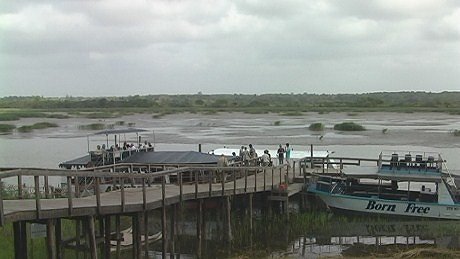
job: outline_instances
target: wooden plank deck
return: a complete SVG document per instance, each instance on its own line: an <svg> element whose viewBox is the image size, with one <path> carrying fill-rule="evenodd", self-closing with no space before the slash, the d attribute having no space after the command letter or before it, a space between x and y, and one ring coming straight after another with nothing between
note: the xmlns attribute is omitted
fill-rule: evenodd
<svg viewBox="0 0 460 259"><path fill-rule="evenodd" d="M125 203L124 211L122 205L122 195L120 190L106 192L100 194L100 208L98 212L96 195L80 198L73 198L72 201L73 210L69 210L68 198L40 199L41 210L37 219L36 200L32 199L22 200L3 200L4 217L6 222L29 220L83 216L103 215L136 212L144 211L143 205L144 205L142 188L124 188ZM211 184L211 194L209 191L209 183L198 184L198 192L195 193L195 184L183 184L183 195L182 199L185 201L197 198L219 197L228 195L268 191L272 191L272 184L277 187L280 183L280 179L279 172L275 172L272 180L272 172L269 169L265 174L265 187L264 184L264 173L261 172L256 175L251 175L247 177L246 189L244 178L236 179L236 186L233 181L226 182L222 191L222 183L215 183ZM156 184L146 188L146 209L149 210L162 207L162 184ZM172 204L180 202L180 186L176 184L167 184L165 187L165 201L166 205ZM300 191L297 183L295 191ZM284 172L281 178L284 179Z"/></svg>

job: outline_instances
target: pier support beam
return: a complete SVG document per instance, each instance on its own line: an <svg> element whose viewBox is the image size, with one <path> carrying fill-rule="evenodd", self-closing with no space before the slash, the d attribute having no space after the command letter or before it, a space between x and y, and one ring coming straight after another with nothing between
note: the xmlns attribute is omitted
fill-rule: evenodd
<svg viewBox="0 0 460 259"><path fill-rule="evenodd" d="M95 229L95 225L94 218L91 216L89 216L85 218L86 233L88 237L89 246L91 257L91 259L97 259L98 257L96 239Z"/></svg>
<svg viewBox="0 0 460 259"><path fill-rule="evenodd" d="M225 234L226 242L230 244L232 240L231 221L231 205L230 198L229 196L225 196Z"/></svg>
<svg viewBox="0 0 460 259"><path fill-rule="evenodd" d="M14 243L15 259L20 259L27 258L27 250L28 252L27 245L27 239L26 222L24 221L20 221L18 222L14 222L13 225L14 239Z"/></svg>
<svg viewBox="0 0 460 259"><path fill-rule="evenodd" d="M110 259L111 257L111 216L109 215L104 217L104 258L106 259Z"/></svg>
<svg viewBox="0 0 460 259"><path fill-rule="evenodd" d="M201 250L202 246L202 230L203 212L203 200L201 199L198 200L197 219L197 258L201 258L202 252Z"/></svg>
<svg viewBox="0 0 460 259"><path fill-rule="evenodd" d="M46 223L47 236L46 238L48 257L50 259L55 259L57 258L56 247L56 235L55 220L51 219L48 219Z"/></svg>

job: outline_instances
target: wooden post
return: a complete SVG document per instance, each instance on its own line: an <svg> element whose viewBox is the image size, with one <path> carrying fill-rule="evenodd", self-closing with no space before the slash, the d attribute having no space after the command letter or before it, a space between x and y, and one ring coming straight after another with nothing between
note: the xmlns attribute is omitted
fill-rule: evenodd
<svg viewBox="0 0 460 259"><path fill-rule="evenodd" d="M149 216L148 211L145 211L144 214L144 228L143 226L144 232L144 244L145 244L144 248L145 256L144 254L145 259L148 259L149 257L149 226L148 220Z"/></svg>
<svg viewBox="0 0 460 259"><path fill-rule="evenodd" d="M27 251L28 253L27 244L27 237L26 222L24 221L17 221L13 223L14 243L15 259L22 259L27 258Z"/></svg>
<svg viewBox="0 0 460 259"><path fill-rule="evenodd" d="M195 171L195 199L199 198L198 197L198 171Z"/></svg>
<svg viewBox="0 0 460 259"><path fill-rule="evenodd" d="M3 199L2 195L3 189L3 183L0 178L0 226L4 226L5 220L4 216Z"/></svg>
<svg viewBox="0 0 460 259"><path fill-rule="evenodd" d="M115 218L116 236L116 258L119 259L121 254L121 235L120 214L116 214Z"/></svg>
<svg viewBox="0 0 460 259"><path fill-rule="evenodd" d="M313 144L311 144L310 151L310 158L311 168L313 171L314 167L314 163L313 154L314 153L313 148Z"/></svg>
<svg viewBox="0 0 460 259"><path fill-rule="evenodd" d="M139 225L140 219L140 213L136 213L131 217L132 219L132 228L133 252L133 258L137 258L135 259L141 258L141 242L140 223Z"/></svg>
<svg viewBox="0 0 460 259"><path fill-rule="evenodd" d="M80 251L81 237L81 220L79 220L78 217L75 221L76 229L76 258L79 258Z"/></svg>
<svg viewBox="0 0 460 259"><path fill-rule="evenodd" d="M222 180L221 178L221 196L224 196L225 190L225 183L226 175L226 171L222 171L221 174L222 178L221 176Z"/></svg>
<svg viewBox="0 0 460 259"><path fill-rule="evenodd" d="M36 218L39 219L40 219L41 213L41 204L40 199L39 182L39 176L34 176L35 193L36 205Z"/></svg>
<svg viewBox="0 0 460 259"><path fill-rule="evenodd" d="M62 259L63 257L63 251L61 246L62 242L62 225L61 218L59 218L55 220L55 226L56 250L56 255L58 259Z"/></svg>
<svg viewBox="0 0 460 259"><path fill-rule="evenodd" d="M263 190L266 191L266 168L263 169L264 181L264 185Z"/></svg>
<svg viewBox="0 0 460 259"><path fill-rule="evenodd" d="M162 179L162 258L164 259L166 258L167 246L167 231L166 218L166 214L165 193L165 177L163 174Z"/></svg>
<svg viewBox="0 0 460 259"><path fill-rule="evenodd" d="M250 246L252 250L253 242L253 195L251 192L249 195L249 219L250 227L249 225L250 231Z"/></svg>
<svg viewBox="0 0 460 259"><path fill-rule="evenodd" d="M272 190L274 186L274 169L272 166L271 170L272 176L271 174L272 178L271 176L272 180Z"/></svg>
<svg viewBox="0 0 460 259"><path fill-rule="evenodd" d="M49 181L48 176L45 175L44 178L45 195L45 198L48 199L49 197Z"/></svg>
<svg viewBox="0 0 460 259"><path fill-rule="evenodd" d="M183 175L182 172L179 172L178 177L179 175L179 198L181 205L183 201L183 178L182 180Z"/></svg>
<svg viewBox="0 0 460 259"><path fill-rule="evenodd" d="M226 236L226 240L229 244L232 240L231 221L231 205L229 196L225 196L226 213L225 222L226 227L225 232Z"/></svg>
<svg viewBox="0 0 460 259"><path fill-rule="evenodd" d="M22 175L18 175L17 178L18 176L18 199L22 199L23 197L23 190Z"/></svg>
<svg viewBox="0 0 460 259"><path fill-rule="evenodd" d="M244 193L247 193L247 182L248 170L246 169L244 169L244 178L245 182L244 189Z"/></svg>
<svg viewBox="0 0 460 259"><path fill-rule="evenodd" d="M143 210L145 211L147 209L147 205L146 190L145 178L141 178L142 182L142 188L143 204Z"/></svg>
<svg viewBox="0 0 460 259"><path fill-rule="evenodd" d="M236 193L236 173L235 169L232 169L233 175L233 194L235 197Z"/></svg>
<svg viewBox="0 0 460 259"><path fill-rule="evenodd" d="M257 176L259 169L256 169L254 175L254 192L257 192Z"/></svg>
<svg viewBox="0 0 460 259"><path fill-rule="evenodd" d="M101 205L100 188L100 177L95 177L95 189L97 210L97 214L100 215L101 213Z"/></svg>
<svg viewBox="0 0 460 259"><path fill-rule="evenodd" d="M201 199L200 198L198 202L199 204L198 208L197 221L197 257L200 258L201 258L202 251L201 253L202 244L202 231L203 207L203 200Z"/></svg>
<svg viewBox="0 0 460 259"><path fill-rule="evenodd" d="M67 179L67 186L68 210L68 214L71 215L72 215L73 211L73 203L72 199L71 176L68 176Z"/></svg>
<svg viewBox="0 0 460 259"><path fill-rule="evenodd" d="M209 197L213 196L212 195L212 187L213 177L213 173L212 169L209 173L208 182L209 180Z"/></svg>
<svg viewBox="0 0 460 259"><path fill-rule="evenodd" d="M121 197L121 206L122 212L125 212L125 197L124 182L124 178L120 178L121 183L120 187L121 189L120 193Z"/></svg>
<svg viewBox="0 0 460 259"><path fill-rule="evenodd" d="M106 259L110 259L111 257L111 217L112 216L108 215L104 217L105 224L104 225L104 258Z"/></svg>
<svg viewBox="0 0 460 259"><path fill-rule="evenodd" d="M170 229L171 233L170 240L170 258L173 259L175 258L175 238L177 234L177 230L176 226L177 222L176 223L177 213L177 209L175 204L172 209L173 209L171 217Z"/></svg>
<svg viewBox="0 0 460 259"><path fill-rule="evenodd" d="M293 160L292 173L293 171L293 179L295 179L295 172L296 166L296 162L297 161Z"/></svg>
<svg viewBox="0 0 460 259"><path fill-rule="evenodd" d="M75 176L75 197L78 198L80 197L80 190L79 177L77 176Z"/></svg>
<svg viewBox="0 0 460 259"><path fill-rule="evenodd" d="M87 232L89 239L89 245L91 257L93 259L97 259L98 257L96 240L95 229L94 217L90 216L87 216L85 220L87 221L86 226L87 224Z"/></svg>
<svg viewBox="0 0 460 259"><path fill-rule="evenodd" d="M55 220L53 219L48 219L46 222L47 235L46 240L47 244L47 248L48 258L51 259L55 259L57 258L56 249L56 239L55 232L56 234L55 224Z"/></svg>

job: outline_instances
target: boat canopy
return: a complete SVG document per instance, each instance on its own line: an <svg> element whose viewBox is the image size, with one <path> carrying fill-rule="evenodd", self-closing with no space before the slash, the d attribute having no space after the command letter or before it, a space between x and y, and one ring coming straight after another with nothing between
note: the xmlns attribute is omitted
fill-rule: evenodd
<svg viewBox="0 0 460 259"><path fill-rule="evenodd" d="M138 152L127 158L121 161L121 163L131 163L154 164L217 164L219 157L215 155L206 154L194 151L157 151L153 152Z"/></svg>

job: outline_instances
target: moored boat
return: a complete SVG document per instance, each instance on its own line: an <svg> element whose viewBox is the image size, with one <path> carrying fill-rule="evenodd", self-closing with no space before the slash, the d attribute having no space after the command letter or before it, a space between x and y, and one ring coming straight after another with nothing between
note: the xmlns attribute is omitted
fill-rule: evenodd
<svg viewBox="0 0 460 259"><path fill-rule="evenodd" d="M382 152L377 162L377 166L369 169L374 171L363 174L344 174L336 177L316 175L307 189L318 196L333 211L365 213L399 216L408 216L447 219L460 219L460 198L454 177L448 171L440 154L421 152L392 152L388 153Z"/></svg>

